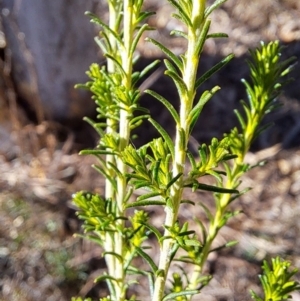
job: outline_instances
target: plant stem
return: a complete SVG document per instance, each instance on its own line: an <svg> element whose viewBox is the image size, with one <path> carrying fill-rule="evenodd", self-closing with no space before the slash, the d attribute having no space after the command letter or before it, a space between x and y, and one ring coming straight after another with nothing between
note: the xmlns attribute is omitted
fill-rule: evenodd
<svg viewBox="0 0 300 301"><path fill-rule="evenodd" d="M133 27L132 25L133 9L131 0L124 0L123 12L124 32L124 47L120 47L120 51L123 70L126 72L122 79L122 85L126 91L131 91L132 65L132 55L130 52L131 45L133 40ZM117 168L120 173L117 177L117 190L116 194L117 210L117 216L124 216L124 200L126 193L126 188L127 186L125 176L128 170L127 166L124 163L121 158L116 158ZM122 103L120 110L119 129L119 150L121 153L128 144L130 136L130 122L132 115L129 105ZM126 299L126 285L125 280L126 272L124 266L124 262L119 261L115 271L115 277L119 282L115 285L116 291L116 301L121 301ZM124 258L124 248L126 244L124 238L123 232L119 230L114 234L115 242L115 248L114 252L120 256L120 258ZM124 229L124 219L118 219L117 224L117 229Z"/></svg>
<svg viewBox="0 0 300 301"><path fill-rule="evenodd" d="M117 1L108 1L109 7L109 26L113 31L117 32L118 28L117 17L120 12L122 8L121 1L115 0ZM107 266L109 275L116 276L115 273L117 267L119 263L116 257L110 254L106 254L105 259ZM107 231L105 234L104 249L106 252L111 253L115 252L115 239L113 234ZM105 200L115 200L115 191L112 184L108 178L105 179ZM115 159L114 155L109 155L109 153L106 157L106 166L110 177L114 179L115 173L111 165L115 164ZM117 124L116 120L107 117L106 124L107 122L106 133L109 134L116 134L117 128ZM117 53L117 43L114 37L110 33L110 39L111 49L112 53ZM115 72L115 64L111 60L107 60L107 70L110 74ZM117 296L112 295L113 299Z"/></svg>
<svg viewBox="0 0 300 301"><path fill-rule="evenodd" d="M116 39L110 34L110 43L112 50L111 52L117 57L120 52L121 55L122 66L126 74L122 81L122 85L128 91L131 87L132 63L131 58L128 54L132 40L133 31L131 22L132 16L132 4L130 7L128 0L124 1L115 0L117 1L108 1L109 5L109 26L113 31L117 33L119 29L118 18L123 8L124 32L124 47L120 47L117 43ZM106 252L117 254L118 256L109 254L105 256L108 269L108 274L117 280L113 285L114 289L111 293L111 296L114 301L120 301L125 300L126 295L125 282L125 272L123 262L119 259L124 257L124 246L125 244L122 229L124 229L124 221L117 218L115 226L116 230L113 234L109 232L106 233L105 245L104 248ZM106 155L106 166L111 178L116 178L117 187L117 191L115 191L110 181L106 178L106 188L105 195L106 199L110 199L116 202L116 217L124 216L123 202L126 191L126 181L124 177L127 169L121 159L113 155ZM127 108L121 108L119 114L119 124L113 119L107 119L107 124L106 133L115 135L119 130L119 151L122 151L128 143L130 134L129 119ZM114 62L109 59L107 63L107 69L109 73L115 73L117 70ZM111 165L116 165L121 174L116 175Z"/></svg>
<svg viewBox="0 0 300 301"><path fill-rule="evenodd" d="M193 26L188 28L188 47L185 56L185 65L182 76L184 82L186 86L186 93L180 95L180 123L176 125L175 152L175 156L173 159L173 177L184 172L186 157L186 151L190 133L190 125L187 121L192 108L196 92L195 87L198 66L200 57L196 47L201 31L199 27ZM166 282L171 261L171 252L175 242L171 239L165 239L162 245L161 254L158 268L159 272L156 279L153 298L153 301L161 301L163 297ZM166 216L165 221L165 225L170 228L174 227L178 217L178 213L183 191L183 177L181 177L171 186L170 195L170 199L165 208ZM206 0L193 1L192 21L195 23L200 21L199 19L203 20L203 16ZM165 228L164 237L169 236L170 234L167 228Z"/></svg>
<svg viewBox="0 0 300 301"><path fill-rule="evenodd" d="M194 269L193 273L190 279L189 289L195 289L199 287L199 283L198 279L202 274L204 265L207 261L208 256L211 250L212 244L223 225L223 219L229 205L231 197L231 194L222 194L218 200L216 200L216 210L213 221L209 225L208 231L208 235L206 238L205 243L203 247L201 255L200 262ZM232 189L236 189L241 173L241 169L244 159L244 154L242 157L235 158L232 168L232 175L231 179L232 180L228 179L223 188ZM192 296L187 299L192 300ZM249 148L250 144L247 144ZM249 150L247 148L246 152Z"/></svg>

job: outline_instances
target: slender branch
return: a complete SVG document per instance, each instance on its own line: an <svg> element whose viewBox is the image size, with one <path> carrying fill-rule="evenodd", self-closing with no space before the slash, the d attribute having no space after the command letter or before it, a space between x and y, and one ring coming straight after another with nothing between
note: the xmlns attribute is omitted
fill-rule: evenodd
<svg viewBox="0 0 300 301"><path fill-rule="evenodd" d="M196 92L195 87L198 66L200 58L197 48L197 44L200 34L199 28L194 27L188 27L188 44L186 53L184 57L185 61L182 77L186 87L185 93L180 95L180 122L177 126L176 130L175 147L175 156L173 162L173 177L184 172L186 157L187 144L189 140L190 125L187 121L190 113L192 109ZM170 239L164 239L161 251L161 255L159 263L159 269L160 273L156 280L153 301L162 301L165 286L171 261L171 251L175 242ZM174 227L178 217L178 213L183 191L183 177L181 177L171 186L170 194L171 204L166 206L165 210L166 214L165 223L166 226L164 236L166 237L170 235L168 228ZM193 1L192 21L195 20L197 22L204 19L205 0L197 1Z"/></svg>

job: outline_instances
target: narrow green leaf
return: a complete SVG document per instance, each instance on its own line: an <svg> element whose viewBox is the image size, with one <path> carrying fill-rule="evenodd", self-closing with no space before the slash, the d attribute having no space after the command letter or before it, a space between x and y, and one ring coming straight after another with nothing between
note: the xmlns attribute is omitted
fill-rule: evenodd
<svg viewBox="0 0 300 301"><path fill-rule="evenodd" d="M94 40L99 47L102 53L106 53L109 52L109 48L108 50L104 39L99 37L95 37Z"/></svg>
<svg viewBox="0 0 300 301"><path fill-rule="evenodd" d="M173 259L175 260L173 261L180 262L190 264L194 264L195 266L195 262L190 259L189 258L185 256L182 256L178 258Z"/></svg>
<svg viewBox="0 0 300 301"><path fill-rule="evenodd" d="M207 231L204 225L201 220L197 219L195 219L195 221L199 226L201 230L202 236L202 244L205 245L207 237Z"/></svg>
<svg viewBox="0 0 300 301"><path fill-rule="evenodd" d="M161 243L162 234L159 231L159 230L150 224L142 222L143 221L139 221L139 222L151 231L156 237L159 243Z"/></svg>
<svg viewBox="0 0 300 301"><path fill-rule="evenodd" d="M178 114L174 107L173 106L169 101L159 94L154 91L150 90L146 90L145 93L149 94L161 102L168 110L171 114L173 118L177 125L178 124L180 123L180 119Z"/></svg>
<svg viewBox="0 0 300 301"><path fill-rule="evenodd" d="M123 15L124 14L120 13L119 13L117 17L116 24L115 22L116 27L114 28L120 28L120 26L123 20ZM119 9L120 12L122 11L122 9ZM119 6L119 3L118 4Z"/></svg>
<svg viewBox="0 0 300 301"><path fill-rule="evenodd" d="M187 231L181 232L177 234L177 237L187 236L193 234L195 234L195 231L193 230L189 230Z"/></svg>
<svg viewBox="0 0 300 301"><path fill-rule="evenodd" d="M208 207L201 202L199 202L199 204L203 209L204 210L206 215L210 222L211 223L213 223L214 219L214 216L213 215L208 208Z"/></svg>
<svg viewBox="0 0 300 301"><path fill-rule="evenodd" d="M243 84L244 84L246 88L247 94L249 100L250 106L251 104L251 109L255 109L255 105L254 102L256 99L256 97L253 90L252 89L249 83L244 79L241 80Z"/></svg>
<svg viewBox="0 0 300 301"><path fill-rule="evenodd" d="M154 61L144 68L140 73L140 78L144 77L144 76L156 66L160 63L160 60L154 60Z"/></svg>
<svg viewBox="0 0 300 301"><path fill-rule="evenodd" d="M154 274L149 272L150 273L147 273L149 284L149 288L151 300L153 300L154 290L154 285L155 281L154 278Z"/></svg>
<svg viewBox="0 0 300 301"><path fill-rule="evenodd" d="M137 247L136 250L139 255L148 263L152 270L154 274L157 272L158 268L150 256L141 249L142 248Z"/></svg>
<svg viewBox="0 0 300 301"><path fill-rule="evenodd" d="M178 4L178 1L172 0L168 0L178 11L180 15L179 16L182 21L189 27L192 27L192 23L189 17L183 9L181 5L183 5L179 2ZM174 14L173 17L176 17L176 14Z"/></svg>
<svg viewBox="0 0 300 301"><path fill-rule="evenodd" d="M142 35L146 30L150 30L152 28L147 24L143 24L139 29L134 39L130 48L130 53L133 57L133 55L136 49L136 47Z"/></svg>
<svg viewBox="0 0 300 301"><path fill-rule="evenodd" d="M184 173L180 173L177 175L167 184L166 189L167 190L180 178L183 174Z"/></svg>
<svg viewBox="0 0 300 301"><path fill-rule="evenodd" d="M213 34L208 34L207 36L207 40L209 38L228 38L228 35L225 33L211 33Z"/></svg>
<svg viewBox="0 0 300 301"><path fill-rule="evenodd" d="M239 111L236 109L235 108L234 112L237 117L238 120L242 129L245 130L246 126L246 123Z"/></svg>
<svg viewBox="0 0 300 301"><path fill-rule="evenodd" d="M95 41L98 45L102 51L103 54L107 53L111 53L112 51L112 47L108 35L105 31L101 31L100 34L102 36L101 38L97 36L97 37L94 38Z"/></svg>
<svg viewBox="0 0 300 301"><path fill-rule="evenodd" d="M197 168L196 160L195 159L193 155L188 151L187 152L187 156L191 164L191 168L192 166L191 170L196 170Z"/></svg>
<svg viewBox="0 0 300 301"><path fill-rule="evenodd" d="M183 204L189 204L194 206L195 204L193 201L185 199L183 199L183 201L182 199L180 203Z"/></svg>
<svg viewBox="0 0 300 301"><path fill-rule="evenodd" d="M212 12L213 11L227 1L228 0L219 0L215 1L212 5L207 8L206 7L205 14L205 18L207 18Z"/></svg>
<svg viewBox="0 0 300 301"><path fill-rule="evenodd" d="M158 196L162 195L159 193L161 192L150 192L152 193L147 193L143 195L142 195L137 198L135 203L137 202L144 201L144 200Z"/></svg>
<svg viewBox="0 0 300 301"><path fill-rule="evenodd" d="M280 73L280 77L281 77L285 76L293 70L297 63L297 57L293 56L280 63L279 64L279 69L282 70L284 70Z"/></svg>
<svg viewBox="0 0 300 301"><path fill-rule="evenodd" d="M170 33L170 35L182 36L183 38L188 39L188 37L186 33L182 31L178 30L172 30Z"/></svg>
<svg viewBox="0 0 300 301"><path fill-rule="evenodd" d="M158 47L163 52L169 57L171 61L175 63L175 64L179 69L182 73L183 67L183 65L179 58L171 51L163 45L157 41L153 39L149 38L146 38L146 41L149 41Z"/></svg>
<svg viewBox="0 0 300 301"><path fill-rule="evenodd" d="M132 195L133 191L133 188L129 186L129 189L128 189L124 198L124 204L128 204L127 203Z"/></svg>
<svg viewBox="0 0 300 301"><path fill-rule="evenodd" d="M252 189L248 187L249 188L246 188L241 191L237 194L231 197L228 203L229 204L231 203L242 195L246 193Z"/></svg>
<svg viewBox="0 0 300 301"><path fill-rule="evenodd" d="M171 77L174 82L176 86L180 97L182 98L183 96L187 95L187 87L184 81L183 80L177 73L168 70L164 72L166 73L165 74Z"/></svg>
<svg viewBox="0 0 300 301"><path fill-rule="evenodd" d="M164 59L164 63L167 69L167 70L171 71L175 73L177 73L176 67L167 59Z"/></svg>
<svg viewBox="0 0 300 301"><path fill-rule="evenodd" d="M187 12L191 12L193 7L192 2L191 4L191 0L187 0L183 1L179 1L181 2L180 4L182 8L183 11Z"/></svg>
<svg viewBox="0 0 300 301"><path fill-rule="evenodd" d="M102 26L102 27L112 35L113 35L116 40L119 44L120 46L122 45L123 47L123 43L121 39L117 33L115 32L106 24L97 16L94 14L90 12L86 12L85 15L89 16L91 20L91 22L95 23Z"/></svg>
<svg viewBox="0 0 300 301"><path fill-rule="evenodd" d="M239 241L233 240L234 241L230 241L226 243L226 247L231 247L236 245L240 242Z"/></svg>
<svg viewBox="0 0 300 301"><path fill-rule="evenodd" d="M147 181L135 181L134 184L135 189L143 188L148 187L150 187L148 186L152 184L150 182L146 180Z"/></svg>
<svg viewBox="0 0 300 301"><path fill-rule="evenodd" d="M271 122L269 123L268 123L261 127L257 129L256 130L256 131L253 136L252 140L254 140L263 132L274 125L275 124Z"/></svg>
<svg viewBox="0 0 300 301"><path fill-rule="evenodd" d="M96 237L91 235L87 235L86 232L83 234L76 233L75 232L74 237L79 237L83 239L87 239L101 246L103 246L103 240L98 237Z"/></svg>
<svg viewBox="0 0 300 301"><path fill-rule="evenodd" d="M191 133L195 125L204 106L213 96L220 88L219 86L215 86L212 90L208 91L205 91L200 98L200 99L198 102L191 111L189 115L188 120L190 123L190 133Z"/></svg>
<svg viewBox="0 0 300 301"><path fill-rule="evenodd" d="M198 182L198 183L193 182L193 183L186 184L185 187L190 187L195 188L201 190L210 191L220 193L227 193L231 194L234 193L238 193L238 190L234 189L229 189L221 187L209 185L201 183Z"/></svg>
<svg viewBox="0 0 300 301"><path fill-rule="evenodd" d="M84 117L83 120L85 121L94 128L101 138L102 137L103 137L105 133L102 129L102 128L97 127L95 122L90 118L86 117Z"/></svg>
<svg viewBox="0 0 300 301"><path fill-rule="evenodd" d="M203 27L201 31L201 33L198 41L196 47L196 52L199 56L202 53L203 47L207 38L207 35L210 27L211 21L208 19L206 19Z"/></svg>
<svg viewBox="0 0 300 301"><path fill-rule="evenodd" d="M201 244L198 240L194 239L188 239L184 240L184 245L186 246L201 247Z"/></svg>
<svg viewBox="0 0 300 301"><path fill-rule="evenodd" d="M78 83L80 84L75 84L74 87L75 89L79 89L90 90L90 86L86 84Z"/></svg>
<svg viewBox="0 0 300 301"><path fill-rule="evenodd" d="M149 122L155 127L162 136L166 143L167 143L168 147L173 159L174 159L175 155L174 148L174 144L172 140L168 134L161 125L154 120L155 119L149 118Z"/></svg>
<svg viewBox="0 0 300 301"><path fill-rule="evenodd" d="M221 173L216 172L218 171L212 170L208 170L207 169L206 174L213 176L218 182L222 182L222 178L220 174ZM223 171L222 174L224 174Z"/></svg>
<svg viewBox="0 0 300 301"><path fill-rule="evenodd" d="M117 187L116 180L109 175L103 168L98 165L92 165L93 168L102 174L105 178L109 180L110 184L111 183L113 187L117 192Z"/></svg>
<svg viewBox="0 0 300 301"><path fill-rule="evenodd" d="M108 252L110 251L107 252L103 252L102 256L103 254L103 256L110 255L116 257L119 261L121 264L123 261L123 260L122 256L114 252Z"/></svg>
<svg viewBox="0 0 300 301"><path fill-rule="evenodd" d="M239 243L237 242L239 241L231 241L229 242L224 244L220 246L210 250L209 253L216 252L214 251L219 251L225 248L234 246Z"/></svg>
<svg viewBox="0 0 300 301"><path fill-rule="evenodd" d="M113 277L109 275L102 275L98 277L93 281L96 283L102 281L109 281L107 280L113 281L117 283L118 283L118 280Z"/></svg>
<svg viewBox="0 0 300 301"><path fill-rule="evenodd" d="M134 87L135 87L137 83L140 79L141 78L140 73L139 71L135 71L134 73L133 71L131 78L133 88Z"/></svg>
<svg viewBox="0 0 300 301"><path fill-rule="evenodd" d="M149 115L142 115L135 117L130 120L130 128L133 129L137 127L137 126L141 124L144 119L147 119L151 116Z"/></svg>
<svg viewBox="0 0 300 301"><path fill-rule="evenodd" d="M198 79L197 80L195 86L196 90L197 89L214 74L224 67L226 65L234 58L234 54L230 54L227 56L218 63L211 68Z"/></svg>
<svg viewBox="0 0 300 301"><path fill-rule="evenodd" d="M166 202L165 201L157 200L146 200L142 201L136 201L132 203L130 203L126 205L126 209L129 208L141 206L149 206L153 205L156 206L160 206L160 205L162 206L166 204Z"/></svg>
<svg viewBox="0 0 300 301"><path fill-rule="evenodd" d="M184 129L182 127L178 127L178 131L180 144L180 149L182 150L186 150L187 144L186 139L187 141L187 136Z"/></svg>
<svg viewBox="0 0 300 301"><path fill-rule="evenodd" d="M224 156L222 160L223 161L224 161L237 158L237 156L235 155L227 155L229 156ZM227 175L225 171L219 170L215 170L213 171L217 173L217 174L226 176Z"/></svg>
<svg viewBox="0 0 300 301"><path fill-rule="evenodd" d="M127 76L126 73L123 68L120 62L113 56L107 53L106 52L105 57L113 61L118 69L119 69L120 73L122 73L122 76Z"/></svg>
<svg viewBox="0 0 300 301"><path fill-rule="evenodd" d="M78 154L83 155L115 155L117 154L112 151L102 150L83 150Z"/></svg>
<svg viewBox="0 0 300 301"><path fill-rule="evenodd" d="M152 172L152 178L155 180L153 181L159 182L159 180L158 176L160 168L161 160L160 158L159 160L155 161L154 166Z"/></svg>
<svg viewBox="0 0 300 301"><path fill-rule="evenodd" d="M138 164L142 164L140 165L136 165L135 167L136 175L139 176L139 175L143 177L144 179L145 180L151 182L151 179L148 171L144 163L144 162L139 161L139 162L136 163Z"/></svg>
<svg viewBox="0 0 300 301"><path fill-rule="evenodd" d="M150 113L149 109L138 106L133 110L138 111L145 113L147 115L148 114L149 116L149 111Z"/></svg>
<svg viewBox="0 0 300 301"><path fill-rule="evenodd" d="M124 179L124 174L121 173L115 164L111 162L107 162L107 163L114 171L119 178Z"/></svg>
<svg viewBox="0 0 300 301"><path fill-rule="evenodd" d="M206 144L202 144L202 146L198 149L200 150L198 150L201 161L201 166L206 165L208 160L207 157L207 146Z"/></svg>
<svg viewBox="0 0 300 301"><path fill-rule="evenodd" d="M135 267L131 265L127 267L126 271L130 274L142 275L147 276L148 273Z"/></svg>
<svg viewBox="0 0 300 301"><path fill-rule="evenodd" d="M175 300L175 298L185 296L198 294L200 292L197 290L185 290L187 291L175 292L171 293L165 296L162 300L163 301L171 300Z"/></svg>
<svg viewBox="0 0 300 301"><path fill-rule="evenodd" d="M138 184L139 181L143 182L144 186L145 186L149 185L149 181L147 177L145 180L145 176L144 174L140 175L142 174L132 173L127 173L124 175L128 178L126 179L131 179L135 180L135 184ZM126 164L127 165L134 169L135 171L137 167L138 166L128 163L127 161ZM141 188L140 186L139 188Z"/></svg>
<svg viewBox="0 0 300 301"><path fill-rule="evenodd" d="M141 12L138 19L136 21L137 24L141 23L143 21L151 16L157 14L154 12Z"/></svg>

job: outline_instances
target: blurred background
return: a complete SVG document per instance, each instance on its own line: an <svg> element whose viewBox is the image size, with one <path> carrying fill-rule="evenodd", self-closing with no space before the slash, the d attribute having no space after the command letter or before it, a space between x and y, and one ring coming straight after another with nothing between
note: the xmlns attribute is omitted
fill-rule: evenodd
<svg viewBox="0 0 300 301"><path fill-rule="evenodd" d="M92 129L81 119L85 116L95 117L94 104L87 92L74 88L74 84L87 82L86 71L92 62L105 63L94 39L100 29L90 23L84 12L92 11L105 20L108 16L105 0L54 0L50 1L30 0L0 0L0 7L0 248L0 300L68 300L74 295L97 297L105 295L105 286L93 283L94 278L102 272L105 266L100 258L101 250L89 243L72 236L81 229L71 202L71 194L79 190L90 190L102 193L104 188L104 180L91 169L93 158L77 156L80 149L96 146L97 137ZM274 122L274 126L263 133L255 143L247 159L251 162L268 160L266 167L253 169L244 180L244 187L252 186L253 190L234 204L244 212L227 225L220 235L219 242L237 238L241 241L235 248L212 255L207 268L215 277L210 286L203 291L202 297L206 300L250 300L249 288L259 291L257 278L262 260L278 254L291 260L294 266L300 267L300 240L298 236L300 211L300 105L300 67L298 63L292 73L293 81L287 85L279 100L283 107L268 115L265 122ZM299 61L300 53L300 2L296 0L229 0L212 14L211 32L226 32L230 38L207 41L199 70L200 75L231 52L235 54L234 60L204 85L199 92L217 85L221 86L221 90L206 107L195 129L191 147L195 149L199 143L208 142L214 137L220 137L237 123L232 109L239 107L239 101L246 98L241 78L249 78L246 62L249 48L254 48L262 41L280 40L284 48L282 52L283 59L294 55ZM155 11L156 15L150 18L148 23L158 29L148 34L168 46L178 55L184 51L185 45L181 38L169 36L169 32L174 29L181 29L181 24L169 17L173 8L165 1L145 0L145 10ZM171 81L163 75L162 64L142 87L155 90L178 105L177 93ZM141 104L150 109L153 117L172 133L172 122L169 116L155 100L143 94ZM161 52L151 44L141 41L138 50L141 57L135 67L138 71L156 58L163 59ZM141 138L133 142L138 146L156 136L155 130L146 123L135 132ZM188 218L189 213L182 209L181 217ZM199 195L211 206L209 197ZM300 295L295 295L296 300L300 300ZM143 301L150 299L145 295Z"/></svg>

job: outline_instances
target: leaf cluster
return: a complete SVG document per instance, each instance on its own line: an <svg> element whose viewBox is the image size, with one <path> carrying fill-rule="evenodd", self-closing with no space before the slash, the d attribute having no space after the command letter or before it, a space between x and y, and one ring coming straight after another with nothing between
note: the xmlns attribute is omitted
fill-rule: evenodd
<svg viewBox="0 0 300 301"><path fill-rule="evenodd" d="M116 204L110 200L104 200L100 195L82 191L77 193L73 196L73 200L78 208L77 216L84 221L83 227L86 233L84 237L88 238L93 241L102 246L105 245L106 234L110 233L113 237L116 232L121 233L124 238L125 250L123 257L116 253L111 251L105 251L103 255L108 255L115 256L123 265L126 272L130 274L145 275L150 277L148 272L143 271L132 265L133 259L138 255L145 259L153 269L152 277L157 268L152 259L143 250L148 248L142 245L147 238L152 227L148 225L148 215L146 212L137 210L128 218L121 216L117 216ZM113 288L113 282L118 281L109 275L105 274L96 279L96 281L106 280ZM123 227L119 224L115 222L118 220L125 220L127 223L127 227Z"/></svg>
<svg viewBox="0 0 300 301"><path fill-rule="evenodd" d="M162 138L158 138L137 150L129 145L122 153L122 158L126 165L130 166L133 172L126 174L126 176L130 184L136 189L142 188L147 189L149 193L144 194L136 199L134 203L128 205L129 207L151 205L165 205L166 201L169 197L169 190L170 188L182 174L179 174L172 178L172 173L170 169L171 155L167 144ZM152 199L157 197L159 198L158 200Z"/></svg>
<svg viewBox="0 0 300 301"><path fill-rule="evenodd" d="M290 295L293 291L300 290L300 283L292 279L294 275L299 271L295 268L291 270L290 267L290 262L283 260L279 257L275 257L277 258L272 258L272 267L264 260L263 267L263 274L259 276L262 286L264 293L264 298L260 298L254 291L251 291L252 298L256 301L286 301L291 299Z"/></svg>
<svg viewBox="0 0 300 301"><path fill-rule="evenodd" d="M234 110L240 125L240 131L236 127L227 135L230 139L231 148L232 152L238 156L241 163L253 140L265 129L271 125L269 124L262 127L260 125L264 116L278 107L277 98L282 90L283 85L287 83L286 75L289 73L292 67L291 63L295 61L295 57L292 57L283 61L280 60L281 56L282 47L278 41L268 43L266 46L262 41L261 46L254 50L250 50L251 58L248 62L250 70L250 83L246 80L242 80L245 86L248 98L248 103L242 100L243 114L237 110Z"/></svg>

